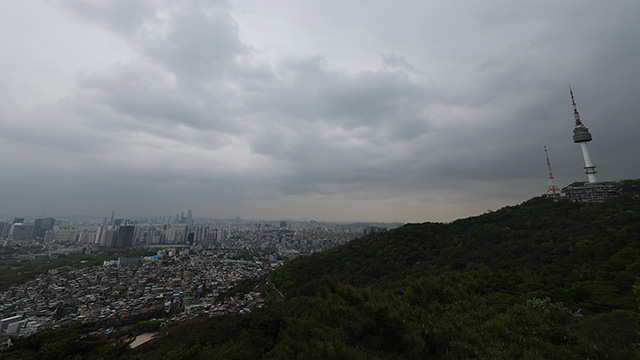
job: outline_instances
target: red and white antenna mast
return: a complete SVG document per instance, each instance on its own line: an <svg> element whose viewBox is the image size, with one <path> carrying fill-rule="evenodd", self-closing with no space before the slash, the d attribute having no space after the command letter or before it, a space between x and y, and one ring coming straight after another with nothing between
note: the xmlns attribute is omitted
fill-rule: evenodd
<svg viewBox="0 0 640 360"><path fill-rule="evenodd" d="M579 112L578 114L577 106L575 102L574 96L571 88L569 84L570 92L570 94L574 111L574 117L576 125L577 126L581 126L583 125L580 119Z"/></svg>
<svg viewBox="0 0 640 360"><path fill-rule="evenodd" d="M547 192L547 195L551 194L553 197L557 197L560 195L560 191L559 187L555 184L555 179L553 175L547 150L546 145L544 145L544 149L548 168L549 174L549 180Z"/></svg>

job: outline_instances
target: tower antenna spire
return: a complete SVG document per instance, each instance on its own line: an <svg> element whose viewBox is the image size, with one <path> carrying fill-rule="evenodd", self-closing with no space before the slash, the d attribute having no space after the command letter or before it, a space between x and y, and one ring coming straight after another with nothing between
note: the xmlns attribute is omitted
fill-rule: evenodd
<svg viewBox="0 0 640 360"><path fill-rule="evenodd" d="M544 145L544 149L548 168L549 174L549 180L547 192L547 195L551 194L554 198L559 196L560 194L560 188L555 184L555 180L552 171L548 154L546 145Z"/></svg>
<svg viewBox="0 0 640 360"><path fill-rule="evenodd" d="M574 116L576 124L576 126L582 125L575 101L573 93L570 84L569 86L570 92L572 103L572 104L574 111Z"/></svg>

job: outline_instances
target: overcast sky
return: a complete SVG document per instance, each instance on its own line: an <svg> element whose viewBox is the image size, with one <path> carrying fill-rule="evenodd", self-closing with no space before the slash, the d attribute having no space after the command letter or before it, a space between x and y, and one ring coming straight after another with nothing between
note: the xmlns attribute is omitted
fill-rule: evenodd
<svg viewBox="0 0 640 360"><path fill-rule="evenodd" d="M587 181L580 146L572 142L573 119L568 87L571 83L582 119L594 138L589 147L599 180L640 179L640 122L637 115L640 95L640 1L555 1L455 0L450 1L216 0L1 0L0 11L0 214L59 217L74 214L123 217L166 216L191 209L195 217L242 218L271 220L308 218L323 221L447 221L517 204L547 191L548 175L543 147L547 145L556 181L561 187L575 181Z"/></svg>

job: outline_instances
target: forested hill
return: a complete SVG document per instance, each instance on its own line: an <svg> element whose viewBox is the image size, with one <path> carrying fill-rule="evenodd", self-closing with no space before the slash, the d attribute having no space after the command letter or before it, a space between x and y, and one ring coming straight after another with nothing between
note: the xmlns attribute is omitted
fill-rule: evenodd
<svg viewBox="0 0 640 360"><path fill-rule="evenodd" d="M360 238L330 250L292 261L272 272L269 276L286 297L281 301L272 300L263 307L244 315L219 317L194 325L182 326L169 336L119 354L120 358L167 359L413 359L419 358L454 359L476 358L485 359L638 359L638 308L633 289L640 272L640 180L624 181L625 191L621 196L596 203L581 203L538 197L517 205L447 224L437 223L410 224L394 230ZM86 358L100 358L99 354L82 354Z"/></svg>
<svg viewBox="0 0 640 360"><path fill-rule="evenodd" d="M630 290L640 272L640 202L637 194L627 192L618 198L610 198L598 203L574 203L565 199L557 202L550 198L538 197L517 206L511 206L479 216L458 220L449 224L434 223L410 224L392 231L372 235L354 240L347 244L307 258L299 258L273 272L272 277L279 288L289 298L301 295L313 295L326 276L333 277L341 282L355 286L374 286L385 289L408 277L414 277L437 270L465 271L469 267L484 266L493 273L491 290L501 291L521 297L548 296L555 300L574 303L584 310L601 311L622 307L632 309L636 302Z"/></svg>

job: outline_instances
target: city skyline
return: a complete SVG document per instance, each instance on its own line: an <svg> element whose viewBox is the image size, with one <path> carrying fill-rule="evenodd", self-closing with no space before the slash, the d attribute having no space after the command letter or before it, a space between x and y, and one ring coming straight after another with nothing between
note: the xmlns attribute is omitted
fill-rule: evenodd
<svg viewBox="0 0 640 360"><path fill-rule="evenodd" d="M449 221L516 204L546 192L548 171L543 145L547 145L556 183L561 187L584 179L581 149L572 142L573 110L567 88L570 82L583 119L594 139L588 146L601 181L640 178L636 157L640 144L632 139L640 129L635 104L640 88L640 26L636 20L640 3L558 2L544 1L525 5L491 1L372 3L363 1L302 3L291 1L124 1L41 0L30 2L8 1L0 3L0 42L5 50L0 81L0 213L59 218L72 215L108 217L114 209L119 218L169 216L184 208L203 218L273 220L311 219L330 222L404 222Z"/></svg>

